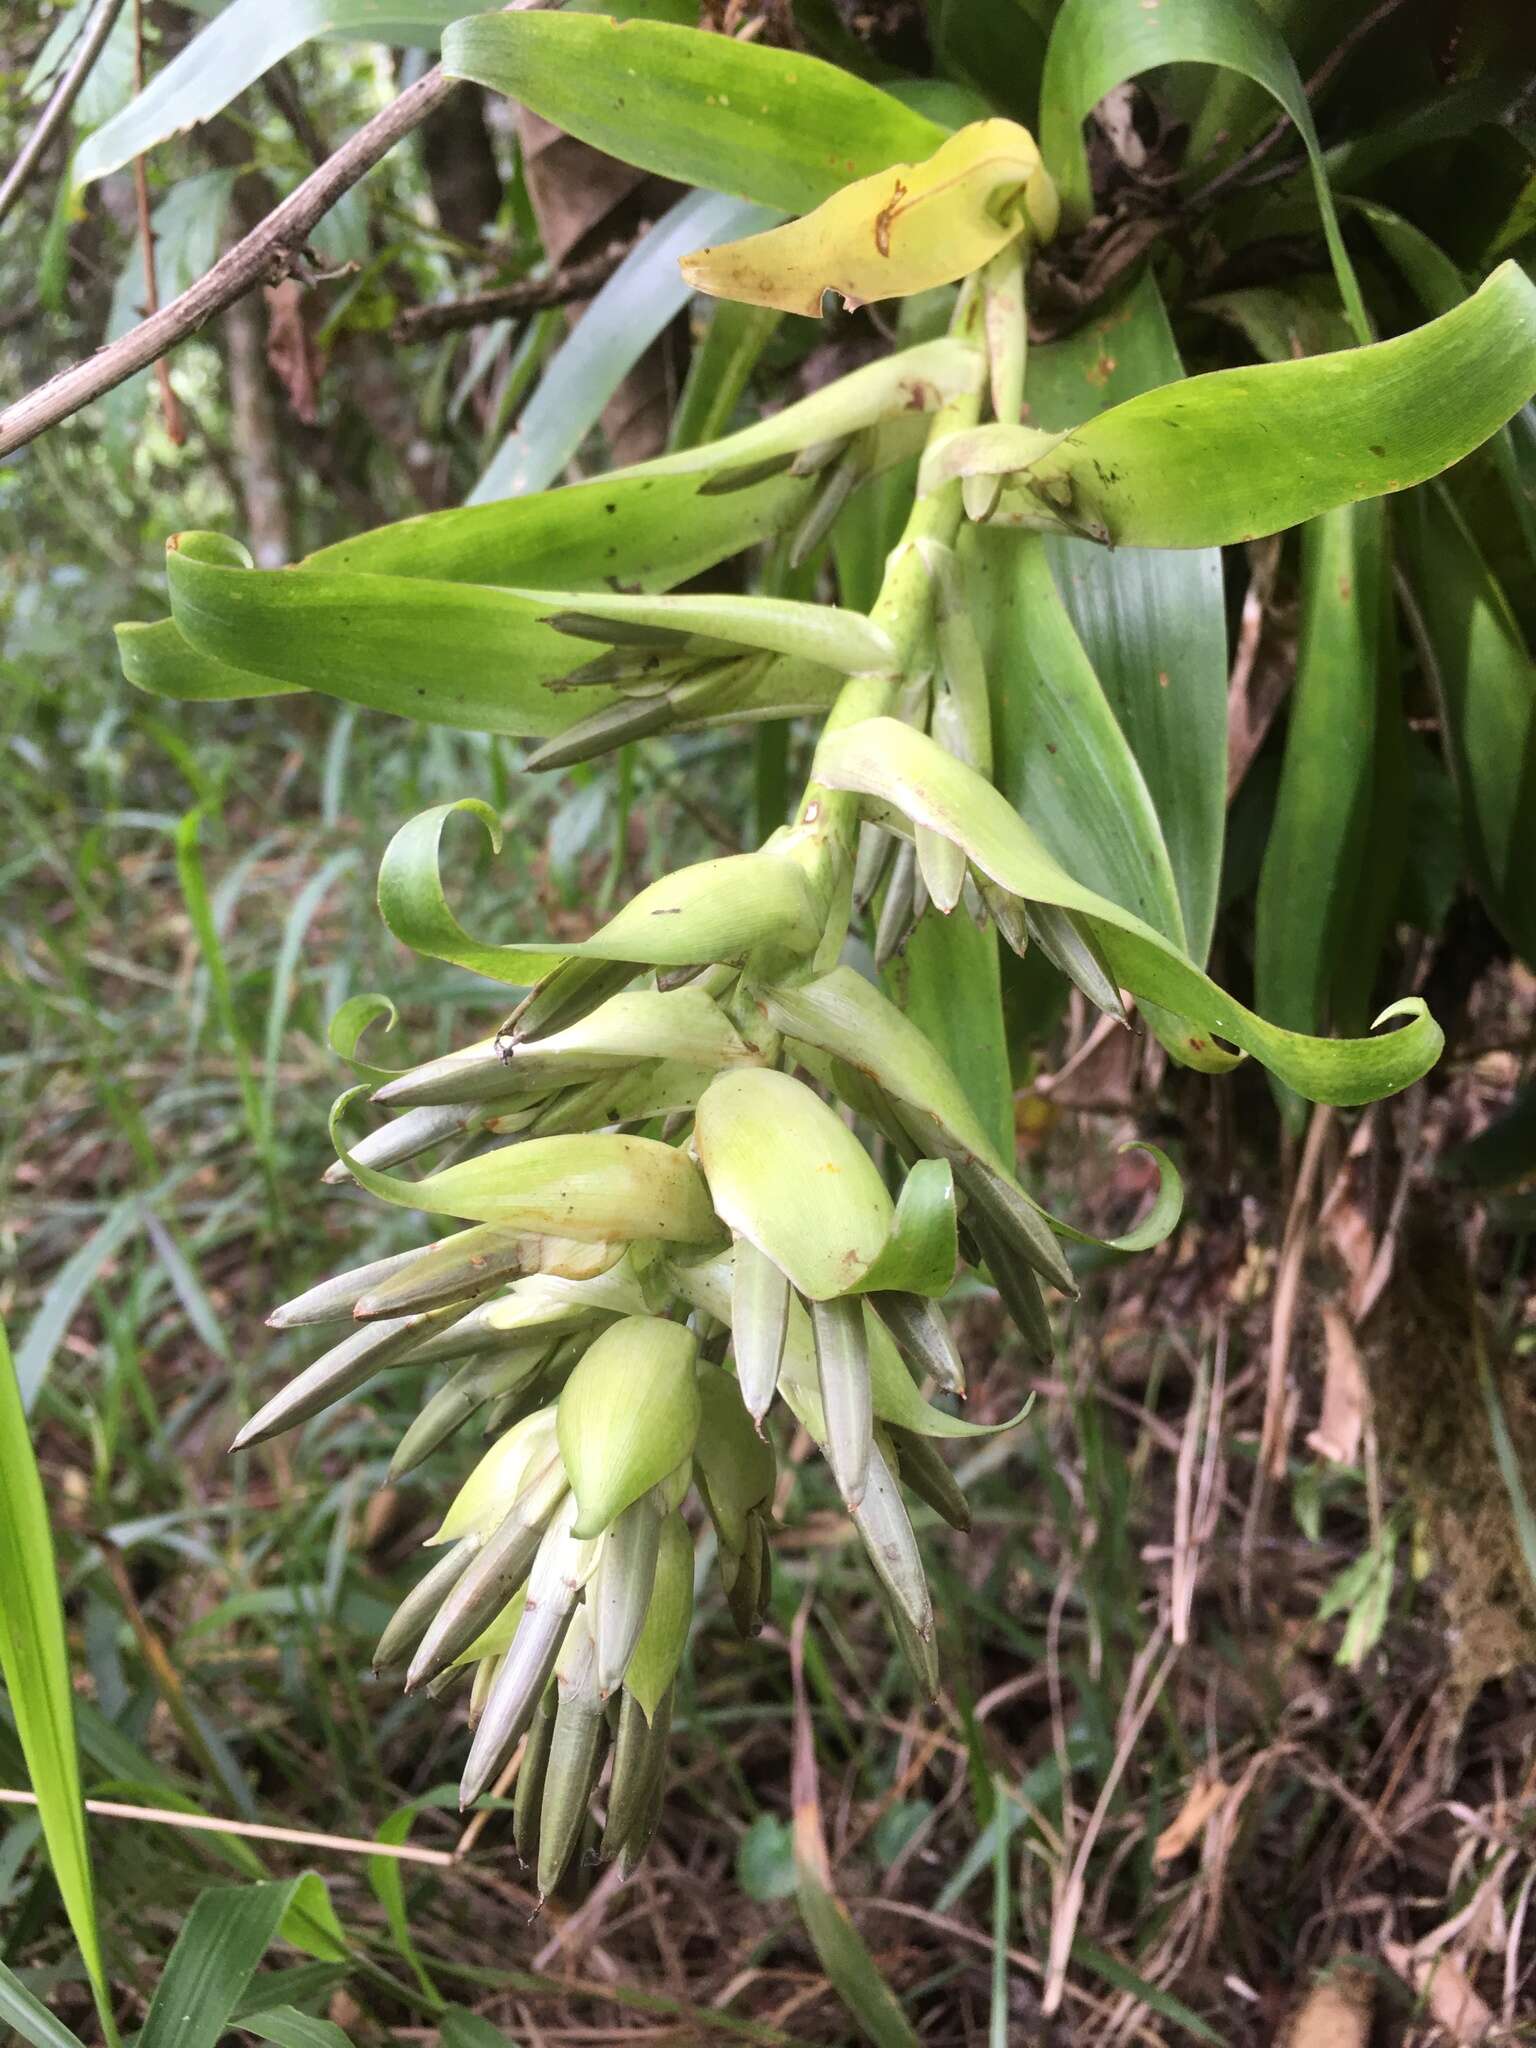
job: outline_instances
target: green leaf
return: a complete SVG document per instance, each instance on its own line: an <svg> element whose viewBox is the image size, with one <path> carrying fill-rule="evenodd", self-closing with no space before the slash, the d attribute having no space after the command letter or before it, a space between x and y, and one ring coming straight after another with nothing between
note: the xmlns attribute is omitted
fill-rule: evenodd
<svg viewBox="0 0 1536 2048"><path fill-rule="evenodd" d="M795 1721L792 1775L792 1831L797 1903L805 1929L834 1990L876 2048L918 2048L917 2037L835 1889L822 1826L813 1733L799 1662L795 1670Z"/></svg>
<svg viewBox="0 0 1536 2048"><path fill-rule="evenodd" d="M1445 748L1460 799L1464 843L1473 878L1491 917L1522 957L1536 963L1536 789L1536 666L1500 587L1489 572L1459 512L1442 490L1425 490L1410 499L1403 527L1432 685L1440 707Z"/></svg>
<svg viewBox="0 0 1536 2048"><path fill-rule="evenodd" d="M857 614L770 598L620 597L608 593L522 590L349 571L253 569L244 548L214 533L183 533L168 550L168 579L176 624L194 648L224 662L238 655L242 664L371 708L471 730L554 736L587 711L612 701L611 693L583 690L579 704L548 686L582 662L582 640L548 622L563 617L656 623L685 649L696 636L702 644L781 652L850 670L880 667L891 655L883 633Z"/></svg>
<svg viewBox="0 0 1536 2048"><path fill-rule="evenodd" d="M291 2005L280 2004L243 2015L239 2023L242 2030L274 2044L276 2048L351 2048L348 2035L335 2022L302 2012Z"/></svg>
<svg viewBox="0 0 1536 2048"><path fill-rule="evenodd" d="M679 261L702 242L750 234L777 221L779 214L714 192L686 194L641 238L582 314L580 321L546 368L536 391L472 492L469 503L480 504L543 490L565 470L626 374L687 303L695 289L679 268Z"/></svg>
<svg viewBox="0 0 1536 2048"><path fill-rule="evenodd" d="M380 912L391 933L414 951L514 985L530 986L572 956L676 967L735 959L771 940L813 948L820 928L801 869L769 853L724 857L677 870L639 892L589 940L550 947L519 943L491 945L475 940L455 920L441 885L439 854L443 827L457 810L479 818L499 852L501 829L493 811L477 799L467 798L423 811L396 832L381 863L378 886Z"/></svg>
<svg viewBox="0 0 1536 2048"><path fill-rule="evenodd" d="M1113 546L1185 548L1243 542L1302 522L1338 505L1397 491L1435 475L1485 441L1536 392L1536 289L1516 264L1505 263L1462 306L1399 337L1367 347L1295 361L1219 371L1143 394L1090 420L1043 450L1037 431L993 425L956 434L936 444L923 472L929 488L951 476L1001 475L1005 480L997 521L1071 531Z"/></svg>
<svg viewBox="0 0 1536 2048"><path fill-rule="evenodd" d="M897 1290L941 1299L953 1284L959 1255L953 1170L947 1160L920 1160L909 1172L900 1191L890 1235L873 1264L850 1291Z"/></svg>
<svg viewBox="0 0 1536 2048"><path fill-rule="evenodd" d="M1045 544L1058 587L1105 696L1144 776L1178 892L1186 950L1203 964L1214 925L1225 828L1228 658L1221 562L1218 550L1109 550L1052 533ZM1096 412L1141 392L1179 382L1183 370L1153 274L1149 269L1129 291L1066 340L1029 351L1026 388L1032 423L1053 431L1073 427ZM998 716L1011 707L1012 691L999 693Z"/></svg>
<svg viewBox="0 0 1536 2048"><path fill-rule="evenodd" d="M280 1934L285 1918L305 1885L319 1881L310 1873L292 1880L207 1889L196 1900L166 1964L139 2036L139 2048L217 2048L266 1950Z"/></svg>
<svg viewBox="0 0 1536 2048"><path fill-rule="evenodd" d="M32 2048L85 2048L78 2037L43 2004L4 1963L0 1961L0 2023L11 2029Z"/></svg>
<svg viewBox="0 0 1536 2048"><path fill-rule="evenodd" d="M479 16L455 23L443 38L444 69L517 100L576 137L641 168L795 214L808 212L845 184L897 162L923 159L943 142L946 130L841 69L795 52L662 24L529 13Z"/></svg>
<svg viewBox="0 0 1536 2048"><path fill-rule="evenodd" d="M1309 1099L1347 1104L1377 1099L1419 1079L1439 1055L1444 1037L1419 998L1404 999L1377 1022L1402 1015L1412 1021L1383 1038L1323 1040L1283 1031L1227 996L1158 932L1067 875L999 792L921 734L885 717L845 728L823 739L816 761L816 776L831 787L853 790L895 807L962 845L973 864L1020 899L1056 905L1083 916L1125 989L1189 1022L1205 1038L1188 1040L1197 1057L1214 1037L1239 1045Z"/></svg>
<svg viewBox="0 0 1536 2048"><path fill-rule="evenodd" d="M431 47L457 12L454 0L237 0L196 35L123 110L88 137L75 159L75 181L79 188L120 168L167 139L213 117L275 64L310 40L326 34Z"/></svg>
<svg viewBox="0 0 1536 2048"><path fill-rule="evenodd" d="M63 1615L46 1500L4 1327L0 1322L0 1666L54 1876L87 1971L107 2040L115 2043L109 1985L98 1930L72 1711L72 1693Z"/></svg>
<svg viewBox="0 0 1536 2048"><path fill-rule="evenodd" d="M1183 950L1185 935L1178 890L1151 793L1059 594L1042 537L1020 531L972 529L963 548L969 604L991 677L999 681L992 695L998 785L1068 871L1141 917Z"/></svg>
<svg viewBox="0 0 1536 2048"><path fill-rule="evenodd" d="M1369 830L1377 748L1377 720L1391 624L1385 506L1379 501L1340 508L1309 524L1303 532L1302 612L1295 687L1291 698L1282 773L1259 885L1255 923L1255 1000L1263 1014L1294 1031L1321 1032L1335 1018L1335 983L1345 963L1345 947L1359 937L1351 914L1383 850L1372 846Z"/></svg>
<svg viewBox="0 0 1536 2048"><path fill-rule="evenodd" d="M778 474L718 498L701 492L701 476L637 471L528 497L446 511L397 522L322 549L297 566L304 572L368 572L386 580L386 599L398 578L539 589L657 589L683 580L792 523L808 503L813 482ZM277 632L274 658L297 657L295 678L253 673L237 619L223 641L233 655L227 663L205 645L194 646L173 620L116 629L125 675L140 688L182 699L229 699L327 685L302 647L302 625L284 637L283 621L294 627L293 614L280 612L267 623ZM257 608L278 594L269 583L259 589L205 588L205 599ZM244 551L224 541L207 551L213 564L246 573ZM564 725L574 713L550 698L547 714ZM381 694L364 678L356 701L377 703ZM422 717L422 699L411 699L407 685L403 709ZM554 674L572 665L572 649L566 644ZM397 689L384 691L385 709L401 701ZM293 583L296 571L261 572ZM555 661L554 641L540 641Z"/></svg>
<svg viewBox="0 0 1536 2048"><path fill-rule="evenodd" d="M1305 89L1280 32L1253 0L1181 0L1178 6L1147 6L1144 0L1065 0L1051 32L1042 76L1040 138L1044 158L1059 187L1065 224L1080 226L1092 211L1091 179L1081 129L1088 114L1113 87L1148 70L1177 62L1213 65L1251 78L1275 99L1294 122L1309 156L1325 237L1356 340L1366 342L1370 330L1355 274L1345 249Z"/></svg>

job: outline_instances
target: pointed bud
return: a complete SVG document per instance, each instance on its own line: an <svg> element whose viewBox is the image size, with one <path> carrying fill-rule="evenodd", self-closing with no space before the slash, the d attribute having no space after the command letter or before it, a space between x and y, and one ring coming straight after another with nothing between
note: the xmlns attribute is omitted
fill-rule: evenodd
<svg viewBox="0 0 1536 2048"><path fill-rule="evenodd" d="M430 1333L433 1319L416 1315L388 1319L356 1330L284 1386L239 1430L230 1450L246 1449L305 1421L353 1393L382 1370L407 1355L419 1336ZM451 1310L440 1312L437 1321L453 1314Z"/></svg>
<svg viewBox="0 0 1536 2048"><path fill-rule="evenodd" d="M621 961L575 957L565 961L535 987L511 1015L494 1043L504 1052L509 1047L536 1040L577 1021L637 978L638 967Z"/></svg>
<svg viewBox="0 0 1536 2048"><path fill-rule="evenodd" d="M693 1450L701 1409L694 1379L695 1340L683 1326L649 1317L628 1317L613 1325L595 1340L569 1379L559 1401L558 1422L560 1449L579 1506L578 1535L595 1536Z"/></svg>
<svg viewBox="0 0 1536 2048"><path fill-rule="evenodd" d="M359 1320L395 1316L473 1298L510 1279L540 1270L546 1258L559 1257L570 1241L485 1222L472 1229L459 1231L422 1249L410 1263L374 1282L356 1297L352 1313Z"/></svg>
<svg viewBox="0 0 1536 2048"><path fill-rule="evenodd" d="M742 1401L761 1435L763 1419L771 1405L776 1390L788 1319L791 1288L785 1274L747 1238L737 1237L734 1250L731 1324L732 1340Z"/></svg>
<svg viewBox="0 0 1536 2048"><path fill-rule="evenodd" d="M472 1561L481 1543L478 1534L467 1534L434 1563L398 1607L379 1640L372 1659L374 1670L381 1670L401 1662L414 1649L442 1601Z"/></svg>
<svg viewBox="0 0 1536 2048"><path fill-rule="evenodd" d="M499 1053L497 1038L488 1038L403 1072L373 1091L372 1101L379 1106L402 1110L431 1107L458 1107L481 1104L513 1095L517 1090Z"/></svg>
<svg viewBox="0 0 1536 2048"><path fill-rule="evenodd" d="M461 1807L470 1805L490 1784L529 1723L552 1673L581 1588L592 1567L594 1546L571 1536L574 1502L568 1499L546 1532L529 1579L521 1619L499 1667L467 1761L460 1788Z"/></svg>
<svg viewBox="0 0 1536 2048"><path fill-rule="evenodd" d="M921 1373L931 1373L944 1391L964 1397L965 1389L965 1368L939 1304L915 1293L880 1291L870 1294L870 1304L906 1358Z"/></svg>
<svg viewBox="0 0 1536 2048"><path fill-rule="evenodd" d="M968 1502L934 1443L905 1429L889 1426L887 1430L901 1481L953 1528L964 1535L970 1532L972 1519Z"/></svg>
<svg viewBox="0 0 1536 2048"><path fill-rule="evenodd" d="M739 1385L730 1374L716 1367L702 1368L697 1379L702 1416L694 1451L695 1482L704 1498L724 1550L738 1556L747 1545L747 1517L771 1502L778 1469L773 1449L757 1431L747 1411Z"/></svg>
<svg viewBox="0 0 1536 2048"><path fill-rule="evenodd" d="M472 1733L478 1725L483 1713L486 1700L500 1662L500 1655L492 1655L480 1660L474 1668L466 1717L467 1728Z"/></svg>
<svg viewBox="0 0 1536 2048"><path fill-rule="evenodd" d="M852 1516L876 1574L918 1638L926 1641L933 1633L932 1604L919 1550L896 1479L879 1441L872 1444L864 1493Z"/></svg>
<svg viewBox="0 0 1536 2048"><path fill-rule="evenodd" d="M473 1560L444 1599L413 1658L406 1679L405 1691L414 1691L473 1650L484 1655L481 1638L511 1602L527 1578L546 1532L566 1495L565 1481L557 1460L553 1459L530 1477L525 1491L501 1522L483 1541Z"/></svg>
<svg viewBox="0 0 1536 2048"><path fill-rule="evenodd" d="M967 871L965 851L953 841L920 824L916 827L914 840L918 868L929 897L940 914L947 915L954 910L960 900Z"/></svg>
<svg viewBox="0 0 1536 2048"><path fill-rule="evenodd" d="M966 1230L973 1236L1003 1304L1036 1362L1048 1366L1055 1353L1050 1321L1035 1273L983 1212L967 1217Z"/></svg>
<svg viewBox="0 0 1536 2048"><path fill-rule="evenodd" d="M871 1456L873 1412L868 1351L861 1299L847 1296L809 1304L816 1349L818 1380L827 1434L825 1450L836 1483L849 1510L856 1510L864 1494Z"/></svg>
<svg viewBox="0 0 1536 2048"><path fill-rule="evenodd" d="M755 1511L747 1518L745 1543L741 1554L733 1558L722 1549L720 1560L728 1603L737 1631L745 1641L755 1637L761 1630L771 1588L771 1562L765 1517Z"/></svg>
<svg viewBox="0 0 1536 2048"><path fill-rule="evenodd" d="M432 1395L401 1437L389 1464L388 1479L393 1484L418 1467L476 1413L498 1397L528 1385L537 1375L550 1344L547 1336L505 1350L471 1357Z"/></svg>
<svg viewBox="0 0 1536 2048"><path fill-rule="evenodd" d="M546 1687L533 1716L515 1786L513 1822L514 1846L525 1865L535 1863L538 1853L539 1817L558 1702L557 1687L551 1685Z"/></svg>
<svg viewBox="0 0 1536 2048"><path fill-rule="evenodd" d="M642 1634L626 1670L625 1689L636 1699L648 1720L654 1720L658 1705L675 1678L686 1645L692 1617L695 1561L692 1537L680 1513L672 1513L663 1520L651 1601Z"/></svg>
<svg viewBox="0 0 1536 2048"><path fill-rule="evenodd" d="M391 1255L329 1277L269 1313L266 1319L268 1326L279 1330L351 1318L356 1301L372 1288L397 1275L431 1251L428 1245Z"/></svg>
<svg viewBox="0 0 1536 2048"><path fill-rule="evenodd" d="M652 1491L620 1514L605 1535L588 1602L593 1622L598 1693L605 1700L620 1684L640 1638L653 1593L663 1516Z"/></svg>
<svg viewBox="0 0 1536 2048"><path fill-rule="evenodd" d="M913 842L904 839L899 842L887 872L886 884L877 919L873 949L877 966L882 968L898 955L905 945L916 920L917 853Z"/></svg>
<svg viewBox="0 0 1536 2048"><path fill-rule="evenodd" d="M635 1697L626 1690L621 1697L601 1854L610 1858L623 1848L643 1816L654 1775L662 1768L670 1711L670 1690L654 1720L648 1719Z"/></svg>
<svg viewBox="0 0 1536 2048"><path fill-rule="evenodd" d="M1057 906L1031 902L1024 907L1028 928L1040 948L1059 970L1099 1009L1122 1024L1129 1024L1129 1016L1114 976L1099 945L1082 920Z"/></svg>
<svg viewBox="0 0 1536 2048"><path fill-rule="evenodd" d="M363 1137L352 1148L354 1156L367 1166L383 1170L408 1161L439 1144L468 1131L477 1120L477 1110L454 1105L439 1105L410 1110ZM349 1168L338 1159L321 1176L325 1185L347 1184L354 1178Z"/></svg>
<svg viewBox="0 0 1536 2048"><path fill-rule="evenodd" d="M595 1649L585 1606L574 1613L557 1666L557 1706L540 1809L537 1884L541 1898L546 1898L560 1881L580 1837L601 1765L605 1718L597 1686Z"/></svg>

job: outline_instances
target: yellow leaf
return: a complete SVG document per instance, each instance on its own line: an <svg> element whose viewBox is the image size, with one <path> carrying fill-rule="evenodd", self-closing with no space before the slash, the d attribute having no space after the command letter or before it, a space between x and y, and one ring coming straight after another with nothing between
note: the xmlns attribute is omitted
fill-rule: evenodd
<svg viewBox="0 0 1536 2048"><path fill-rule="evenodd" d="M838 291L851 308L873 300L910 295L960 278L979 268L1026 229L1047 240L1056 225L1056 194L1029 131L1005 119L990 119L961 128L921 164L899 164L850 184L802 219L737 242L699 250L681 260L682 275L696 288L723 297L818 317L824 290Z"/></svg>

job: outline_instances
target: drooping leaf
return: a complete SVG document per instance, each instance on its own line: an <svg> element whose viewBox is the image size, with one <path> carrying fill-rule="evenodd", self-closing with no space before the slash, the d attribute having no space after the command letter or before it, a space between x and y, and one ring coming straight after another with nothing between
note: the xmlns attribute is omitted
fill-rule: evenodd
<svg viewBox="0 0 1536 2048"><path fill-rule="evenodd" d="M1073 532L1113 546L1204 547L1242 542L1300 523L1334 506L1399 490L1435 475L1485 441L1536 392L1536 289L1515 264L1505 263L1462 306L1391 341L1303 360L1219 371L1145 393L1099 415L1044 448L1038 430L990 425L940 440L924 466L930 488L949 477L990 476L1005 480L996 521Z"/></svg>
<svg viewBox="0 0 1536 2048"><path fill-rule="evenodd" d="M1000 1158L1013 1157L1013 1087L1003 1014L997 933L992 928L982 929L961 909L946 917L930 912L920 919L898 960L887 969L886 977L901 1007L947 1061Z"/></svg>
<svg viewBox="0 0 1536 2048"><path fill-rule="evenodd" d="M1040 137L1045 161L1059 187L1064 219L1069 226L1082 225L1092 209L1091 181L1080 127L1095 105L1117 84L1164 64L1199 63L1237 72L1261 85L1295 122L1310 161L1322 223L1342 296L1357 340L1365 343L1370 330L1352 264L1345 249L1305 89L1280 32L1254 0L1180 0L1180 4L1147 6L1144 0L1065 0L1052 28L1042 75Z"/></svg>
<svg viewBox="0 0 1536 2048"><path fill-rule="evenodd" d="M799 53L664 24L530 13L481 15L455 23L443 38L443 64L449 72L509 96L587 143L661 176L731 194L789 213L807 213L847 182L897 163L925 158L944 140L944 129L847 72Z"/></svg>
<svg viewBox="0 0 1536 2048"><path fill-rule="evenodd" d="M1203 963L1214 924L1225 826L1227 645L1221 564L1218 550L1108 550L1058 534L1046 535L1046 550L1061 594L1099 683L1145 780L1178 891L1186 948ZM1126 294L1063 341L1030 350L1026 385L1031 423L1051 431L1066 429L1127 398L1181 380L1183 369L1151 269ZM1001 692L996 708L1001 719L1011 711L1010 693Z"/></svg>
<svg viewBox="0 0 1536 2048"><path fill-rule="evenodd" d="M802 870L770 853L726 857L675 871L639 892L589 940L552 947L521 943L494 945L476 940L457 923L445 897L439 871L440 840L446 821L458 810L479 818L499 851L501 831L494 813L477 799L465 799L423 811L396 832L381 863L378 893L381 914L392 933L412 950L515 985L530 986L568 958L629 960L645 965L681 966L739 958L769 939L814 946L819 927Z"/></svg>
<svg viewBox="0 0 1536 2048"><path fill-rule="evenodd" d="M421 515L338 542L305 559L299 570L375 574L392 585L397 578L570 590L665 588L772 534L802 515L812 483L781 473L717 498L700 493L700 477L639 470L524 498ZM238 624L225 634L233 659L225 663L204 644L195 648L174 621L118 627L119 650L128 679L148 691L180 698L229 699L325 684L251 672ZM291 662L300 633L285 640L280 620L294 618L284 611L269 640L274 659ZM363 701L401 704L401 693L363 682ZM214 560L242 568L243 552L224 542ZM549 709L562 726L577 714L570 704ZM406 715L423 716L423 699L404 698ZM510 692L513 700L546 694L518 686ZM239 594L253 606L262 594L254 588ZM566 643L561 667L572 665L572 644ZM313 675L315 663L304 661L301 676ZM296 571L287 570L275 573L292 584Z"/></svg>
<svg viewBox="0 0 1536 2048"><path fill-rule="evenodd" d="M1125 989L1188 1021L1202 1037L1187 1041L1195 1058L1208 1049L1212 1038L1236 1044L1312 1100L1351 1103L1371 1100L1404 1087L1427 1071L1440 1052L1444 1037L1419 998L1404 999L1377 1021L1403 1016L1411 1021L1387 1035L1367 1039L1323 1040L1292 1033L1270 1024L1225 994L1159 933L1066 874L999 792L915 730L883 717L826 736L817 754L816 773L831 787L853 790L890 804L962 845L974 864L1014 896L1074 911L1086 921Z"/></svg>

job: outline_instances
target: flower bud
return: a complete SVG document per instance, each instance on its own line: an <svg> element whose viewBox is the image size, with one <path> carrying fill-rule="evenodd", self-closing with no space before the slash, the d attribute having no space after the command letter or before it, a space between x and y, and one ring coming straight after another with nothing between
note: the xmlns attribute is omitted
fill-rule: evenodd
<svg viewBox="0 0 1536 2048"><path fill-rule="evenodd" d="M648 1721L654 1721L658 1705L671 1686L682 1659L692 1618L695 1562L692 1538L680 1513L667 1515L662 1525L651 1601L643 1630L625 1674L625 1690L636 1699Z"/></svg>
<svg viewBox="0 0 1536 2048"><path fill-rule="evenodd" d="M801 1082L777 1070L746 1067L717 1076L698 1103L694 1141L718 1215L768 1257L804 1296L824 1300L855 1284L876 1258L892 1226L893 1205L880 1175L856 1136L830 1107Z"/></svg>
<svg viewBox="0 0 1536 2048"><path fill-rule="evenodd" d="M790 1283L779 1267L746 1237L738 1237L735 1242L731 1312L732 1341L742 1402L761 1435L763 1421L776 1391L789 1313Z"/></svg>
<svg viewBox="0 0 1536 2048"><path fill-rule="evenodd" d="M856 1296L810 1302L821 1401L826 1427L826 1453L837 1486L849 1510L856 1510L864 1494L871 1453L873 1412L869 1359L862 1300Z"/></svg>
<svg viewBox="0 0 1536 2048"><path fill-rule="evenodd" d="M567 1382L558 1406L559 1443L579 1511L576 1534L595 1537L648 1489L666 1477L693 1448L701 1413L694 1375L696 1340L682 1325L638 1316L623 1319L597 1337Z"/></svg>
<svg viewBox="0 0 1536 2048"><path fill-rule="evenodd" d="M653 1591L663 1517L654 1490L625 1508L607 1531L588 1600L594 1633L598 1693L605 1700L621 1682L643 1630Z"/></svg>

